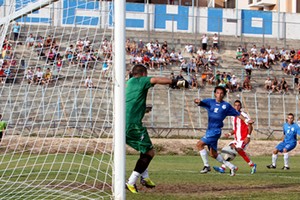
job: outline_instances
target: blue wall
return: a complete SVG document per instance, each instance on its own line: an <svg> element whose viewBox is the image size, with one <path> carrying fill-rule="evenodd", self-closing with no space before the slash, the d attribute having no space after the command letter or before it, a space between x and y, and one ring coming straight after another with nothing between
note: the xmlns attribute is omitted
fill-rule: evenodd
<svg viewBox="0 0 300 200"><path fill-rule="evenodd" d="M166 5L155 5L155 19L154 28L165 29L166 27L166 21L177 21L177 30L188 30L189 18L188 19L189 13L189 8L187 7L182 6L178 6L178 14L168 14L166 10Z"/></svg>
<svg viewBox="0 0 300 200"><path fill-rule="evenodd" d="M247 10L242 10L241 19L242 17L242 33L249 34L272 34L272 12L255 11ZM262 27L253 27L252 24L253 18L260 18L262 21Z"/></svg>
<svg viewBox="0 0 300 200"><path fill-rule="evenodd" d="M24 22L41 23L49 23L51 22L50 15L49 18L37 17L23 17L17 20L19 22ZM23 1L19 0L16 0L16 10L19 10L24 7L28 5L30 3L38 1L36 0L26 0L28 1L21 0ZM34 14L39 14L40 11L38 10L34 12L32 13Z"/></svg>
<svg viewBox="0 0 300 200"><path fill-rule="evenodd" d="M222 32L223 28L223 10L221 9L208 8L208 15L207 28L208 32Z"/></svg>
<svg viewBox="0 0 300 200"><path fill-rule="evenodd" d="M84 0L63 0L62 5L63 10L56 10L56 12L62 12L62 16L61 23L64 25L72 25L74 24L78 25L99 26L100 22L100 16L101 4L100 0L96 2ZM177 30L176 30L174 25L174 31L191 32L192 28L190 25L192 24L192 12L191 7L183 6L170 6L174 13L168 13L167 9L168 5L155 5L151 4L150 6L154 13L149 14L152 22L153 22L150 26L151 29L171 31L166 26L167 22L176 22L177 26ZM255 34L259 35L264 34L272 34L272 17L273 13L269 12L249 10L241 10L241 22L242 29L241 34ZM224 16L226 12L223 9L209 8L207 10L207 16L201 16L201 21L207 20L207 27L197 26L201 28L200 32L223 32L225 26L228 33L228 25L233 28L232 23L223 19L230 18L235 19L235 16ZM126 3L126 12L131 14L131 17L126 17L126 27L138 30L146 30L147 26L146 22L147 18L146 9L146 4L130 3ZM50 17L39 18L40 11L35 11L31 17L22 18L17 21L24 22L40 23L38 22L48 23L51 21ZM28 3L38 1L36 0L16 0L16 11L28 5ZM113 3L106 2L101 5L107 5L110 7L108 21L109 25L112 26L113 20ZM77 10L91 11L91 16L82 16ZM255 23L253 26L253 21L256 17L262 20L258 23L256 25L261 27L255 27ZM0 5L3 5L4 0L0 0ZM198 25L200 24L200 20L198 20ZM96 13L94 17L92 13ZM36 17L32 17L36 14Z"/></svg>
<svg viewBox="0 0 300 200"><path fill-rule="evenodd" d="M73 25L71 24L82 25L88 25L97 26L99 23L99 17L81 16L76 15L76 10L79 9L90 10L94 11L95 10L100 10L99 2L91 2L83 0L74 1L64 0L63 3L63 15L62 24L68 24Z"/></svg>

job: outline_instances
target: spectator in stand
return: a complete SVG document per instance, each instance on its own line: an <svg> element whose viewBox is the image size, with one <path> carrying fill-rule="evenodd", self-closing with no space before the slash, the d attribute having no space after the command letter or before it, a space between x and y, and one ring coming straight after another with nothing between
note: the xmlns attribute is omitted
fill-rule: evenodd
<svg viewBox="0 0 300 200"><path fill-rule="evenodd" d="M21 27L17 21L13 26L12 33L13 31L14 37L14 41L17 41L18 40Z"/></svg>
<svg viewBox="0 0 300 200"><path fill-rule="evenodd" d="M37 52L37 56L40 57L46 56L45 55L43 45L44 44L40 42L39 41L35 47L35 51Z"/></svg>
<svg viewBox="0 0 300 200"><path fill-rule="evenodd" d="M85 81L85 86L88 88L93 88L94 86L93 82L90 76L89 75Z"/></svg>
<svg viewBox="0 0 300 200"><path fill-rule="evenodd" d="M221 81L221 72L219 71L217 71L214 79L215 81L216 86L218 86Z"/></svg>
<svg viewBox="0 0 300 200"><path fill-rule="evenodd" d="M296 52L293 47L290 51L290 56L292 60L296 54Z"/></svg>
<svg viewBox="0 0 300 200"><path fill-rule="evenodd" d="M235 92L240 86L238 82L238 80L235 75L232 75L232 77L227 85L229 88L230 92Z"/></svg>
<svg viewBox="0 0 300 200"><path fill-rule="evenodd" d="M256 59L256 64L258 69L262 69L262 68L264 65L263 60L264 62L264 59L262 55L260 54Z"/></svg>
<svg viewBox="0 0 300 200"><path fill-rule="evenodd" d="M289 74L293 74L293 72L295 69L295 64L292 62L290 62L286 68L286 69L285 73L289 75Z"/></svg>
<svg viewBox="0 0 300 200"><path fill-rule="evenodd" d="M284 61L281 63L281 70L285 71L283 72L286 73L288 64L286 63L288 62Z"/></svg>
<svg viewBox="0 0 300 200"><path fill-rule="evenodd" d="M181 71L183 71L187 73L188 74L189 65L185 59L184 59L180 66Z"/></svg>
<svg viewBox="0 0 300 200"><path fill-rule="evenodd" d="M242 49L242 52L245 57L248 57L249 55L247 48L247 46L245 43Z"/></svg>
<svg viewBox="0 0 300 200"><path fill-rule="evenodd" d="M276 64L276 58L275 54L273 50L270 50L272 51L268 54L269 58L269 63L272 64Z"/></svg>
<svg viewBox="0 0 300 200"><path fill-rule="evenodd" d="M35 74L35 83L36 85L41 84L45 83L44 82L43 78L44 74L42 70L41 71L41 67L37 67L37 70Z"/></svg>
<svg viewBox="0 0 300 200"><path fill-rule="evenodd" d="M266 51L269 55L270 54L272 50L270 46L270 44L266 49Z"/></svg>
<svg viewBox="0 0 300 200"><path fill-rule="evenodd" d="M206 34L205 33L202 37L202 49L206 51L207 49L208 38Z"/></svg>
<svg viewBox="0 0 300 200"><path fill-rule="evenodd" d="M213 37L212 36L213 46L214 50L218 52L219 48L218 46L219 40L218 35L215 33Z"/></svg>
<svg viewBox="0 0 300 200"><path fill-rule="evenodd" d="M288 51L286 51L283 57L283 61L290 62L291 58L291 57Z"/></svg>
<svg viewBox="0 0 300 200"><path fill-rule="evenodd" d="M284 57L286 53L286 51L283 46L282 48L279 52L279 57L278 57L281 62L284 60Z"/></svg>
<svg viewBox="0 0 300 200"><path fill-rule="evenodd" d="M279 91L278 84L279 84L276 77L275 76L272 82L272 87L271 85L272 89L272 93L278 92Z"/></svg>
<svg viewBox="0 0 300 200"><path fill-rule="evenodd" d="M211 52L211 56L210 54L208 58L208 63L213 66L218 66L218 64L217 57L215 56L213 52Z"/></svg>
<svg viewBox="0 0 300 200"><path fill-rule="evenodd" d="M147 66L147 68L150 68L151 62L150 64L150 59L147 54L144 54L143 61L142 61L145 66Z"/></svg>
<svg viewBox="0 0 300 200"><path fill-rule="evenodd" d="M176 55L175 50L171 50L173 51L170 53L170 61L171 63L176 62L176 64L177 64L179 60L177 54Z"/></svg>
<svg viewBox="0 0 300 200"><path fill-rule="evenodd" d="M26 74L26 78L29 85L30 84L34 82L34 73L31 67L29 67Z"/></svg>
<svg viewBox="0 0 300 200"><path fill-rule="evenodd" d="M266 52L266 49L264 45L263 44L260 50L260 53L263 54Z"/></svg>
<svg viewBox="0 0 300 200"><path fill-rule="evenodd" d="M177 81L185 81L184 87L187 88L189 87L189 84L187 80L183 77L181 72L179 72L178 76L176 78ZM180 88L178 87L177 87L178 89Z"/></svg>
<svg viewBox="0 0 300 200"><path fill-rule="evenodd" d="M155 53L150 59L151 61L151 65L150 69L155 70L153 69L159 68L159 62L157 57Z"/></svg>
<svg viewBox="0 0 300 200"><path fill-rule="evenodd" d="M192 45L188 43L185 47L184 51L189 52L187 53L193 54L193 45Z"/></svg>
<svg viewBox="0 0 300 200"><path fill-rule="evenodd" d="M26 47L29 48L33 46L34 44L34 40L35 42L33 35L34 34L30 34L27 38L25 42Z"/></svg>
<svg viewBox="0 0 300 200"><path fill-rule="evenodd" d="M252 54L257 55L258 54L257 50L256 45L253 45L253 46L250 51L251 51Z"/></svg>
<svg viewBox="0 0 300 200"><path fill-rule="evenodd" d="M269 57L266 51L262 56L263 58L263 66L265 66L268 70L270 68L269 61Z"/></svg>
<svg viewBox="0 0 300 200"><path fill-rule="evenodd" d="M241 45L239 45L236 51L236 59L240 60L241 59L243 54L242 50Z"/></svg>
<svg viewBox="0 0 300 200"><path fill-rule="evenodd" d="M63 65L63 62L59 56L56 61L56 66L57 72L60 72Z"/></svg>
<svg viewBox="0 0 300 200"><path fill-rule="evenodd" d="M47 84L52 82L52 73L50 69L51 68L47 68L44 78L44 82Z"/></svg>
<svg viewBox="0 0 300 200"><path fill-rule="evenodd" d="M283 76L278 86L279 88L279 92L283 93L288 92L288 86L287 82L286 82L284 77Z"/></svg>
<svg viewBox="0 0 300 200"><path fill-rule="evenodd" d="M145 46L142 40L140 39L138 44L138 48L140 52L144 47Z"/></svg>
<svg viewBox="0 0 300 200"><path fill-rule="evenodd" d="M198 87L198 81L196 75L194 75L192 76L191 85L192 89L195 88L197 89Z"/></svg>
<svg viewBox="0 0 300 200"><path fill-rule="evenodd" d="M195 60L193 57L192 60L191 58L189 64L188 62L189 73L191 74L195 72L197 74L198 73L198 69L196 65Z"/></svg>
<svg viewBox="0 0 300 200"><path fill-rule="evenodd" d="M253 90L252 89L252 86L250 82L250 80L248 76L246 76L244 81L243 84L243 89L249 91Z"/></svg>
<svg viewBox="0 0 300 200"><path fill-rule="evenodd" d="M125 45L125 49L127 54L130 54L131 51L130 50L131 43L130 39L127 39Z"/></svg>
<svg viewBox="0 0 300 200"><path fill-rule="evenodd" d="M264 88L268 91L272 90L272 82L270 78L271 77L267 77L267 79L266 79L264 84Z"/></svg>
<svg viewBox="0 0 300 200"><path fill-rule="evenodd" d="M167 53L168 49L168 46L167 41L164 41L163 45L162 43L161 49L166 51Z"/></svg>
<svg viewBox="0 0 300 200"><path fill-rule="evenodd" d="M246 66L245 64L245 68L246 74L250 79L251 77L251 75L253 68L252 64L249 62L248 61Z"/></svg>
<svg viewBox="0 0 300 200"><path fill-rule="evenodd" d="M106 77L105 76L109 68L108 61L106 60L104 60L102 64L102 77Z"/></svg>
<svg viewBox="0 0 300 200"><path fill-rule="evenodd" d="M181 62L183 62L184 59L182 54L180 50L178 53L178 60Z"/></svg>

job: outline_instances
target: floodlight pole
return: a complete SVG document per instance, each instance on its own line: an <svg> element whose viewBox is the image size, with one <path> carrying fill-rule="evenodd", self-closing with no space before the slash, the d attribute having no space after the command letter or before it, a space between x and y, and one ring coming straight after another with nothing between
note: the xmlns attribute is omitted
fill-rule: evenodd
<svg viewBox="0 0 300 200"><path fill-rule="evenodd" d="M114 47L115 49L114 66L114 105L114 166L113 187L115 200L126 200L125 191L125 70L126 66L125 59L125 20L125 0L114 0L114 14L115 18L114 29Z"/></svg>

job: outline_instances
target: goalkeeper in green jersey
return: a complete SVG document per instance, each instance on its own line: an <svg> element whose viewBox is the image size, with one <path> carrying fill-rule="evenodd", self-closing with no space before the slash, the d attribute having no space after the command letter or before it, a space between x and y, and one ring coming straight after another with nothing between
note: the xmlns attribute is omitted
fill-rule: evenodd
<svg viewBox="0 0 300 200"><path fill-rule="evenodd" d="M179 87L184 87L184 82L179 82L175 79L171 79L162 77L147 77L147 68L141 64L136 64L132 69L131 73L132 77L127 81L126 90L126 144L136 150L140 152L140 156L133 171L126 184L126 188L133 193L137 193L136 182L140 176L141 180L140 183L144 186L151 188L156 187L149 177L148 171L148 167L151 161L155 154L152 143L148 134L146 127L143 126L142 120L146 111L146 101L147 97L148 89L152 87L156 84L169 85L173 85Z"/></svg>
<svg viewBox="0 0 300 200"><path fill-rule="evenodd" d="M3 137L7 126L7 122L3 121L2 118L2 114L0 114L0 143L2 139L2 137Z"/></svg>

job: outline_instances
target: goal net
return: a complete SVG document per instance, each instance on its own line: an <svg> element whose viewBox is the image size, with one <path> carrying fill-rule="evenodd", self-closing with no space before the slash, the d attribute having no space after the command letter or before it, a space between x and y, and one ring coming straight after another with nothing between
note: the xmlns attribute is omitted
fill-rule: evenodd
<svg viewBox="0 0 300 200"><path fill-rule="evenodd" d="M0 193L1 199L113 199L112 185L113 161L112 147L113 129L113 85L112 21L112 3L93 0L56 1L46 0L3 0L0 5L0 42L1 46L0 67L0 113L3 117L0 123L0 131L3 135L0 145Z"/></svg>

